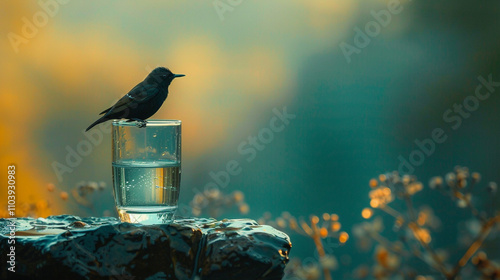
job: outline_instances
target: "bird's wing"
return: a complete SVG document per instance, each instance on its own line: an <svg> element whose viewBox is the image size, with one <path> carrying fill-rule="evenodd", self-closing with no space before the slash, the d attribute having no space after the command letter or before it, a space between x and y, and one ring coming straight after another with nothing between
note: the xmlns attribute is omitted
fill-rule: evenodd
<svg viewBox="0 0 500 280"><path fill-rule="evenodd" d="M113 108L111 107L109 108L108 108L100 113L98 114L100 115L104 114L111 110Z"/></svg>
<svg viewBox="0 0 500 280"><path fill-rule="evenodd" d="M115 114L122 112L128 109L133 109L137 104L141 103L146 102L154 96L159 92L159 87L156 85L144 85L142 82L137 85L128 93L124 96L114 105L108 111L106 115Z"/></svg>
<svg viewBox="0 0 500 280"><path fill-rule="evenodd" d="M131 99L137 102L143 102L148 100L154 96L159 92L159 86L155 84L144 84L144 82L141 82L132 89L126 96L127 96Z"/></svg>

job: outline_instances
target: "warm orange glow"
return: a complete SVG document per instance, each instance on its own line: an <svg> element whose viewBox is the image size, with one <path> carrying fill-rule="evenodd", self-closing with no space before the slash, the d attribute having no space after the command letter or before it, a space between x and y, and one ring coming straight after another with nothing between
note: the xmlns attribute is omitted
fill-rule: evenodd
<svg viewBox="0 0 500 280"><path fill-rule="evenodd" d="M348 238L349 240L349 235L345 232L341 232L339 236L339 241L340 243L344 243L347 242Z"/></svg>
<svg viewBox="0 0 500 280"><path fill-rule="evenodd" d="M415 237L419 240L427 244L431 242L431 238L430 234L428 230L424 228L413 227L413 232Z"/></svg>
<svg viewBox="0 0 500 280"><path fill-rule="evenodd" d="M442 185L443 183L443 178L441 177L436 177L435 182L437 185Z"/></svg>
<svg viewBox="0 0 500 280"><path fill-rule="evenodd" d="M249 208L248 204L245 203L245 204L240 205L239 207L239 211L243 214L247 214L249 212Z"/></svg>
<svg viewBox="0 0 500 280"><path fill-rule="evenodd" d="M331 217L330 218L330 214L326 213L324 213L322 217L323 217L323 220L328 221L329 221Z"/></svg>
<svg viewBox="0 0 500 280"><path fill-rule="evenodd" d="M422 183L418 182L414 183L412 183L407 186L406 189L407 193L410 195L412 195L422 190L423 188L423 187Z"/></svg>
<svg viewBox="0 0 500 280"><path fill-rule="evenodd" d="M382 174L378 176L380 177L379 178L380 182L385 182L387 178L386 175Z"/></svg>
<svg viewBox="0 0 500 280"><path fill-rule="evenodd" d="M282 228L286 227L286 221L282 218L277 218L276 221L277 225Z"/></svg>
<svg viewBox="0 0 500 280"><path fill-rule="evenodd" d="M382 207L391 202L394 198L392 194L391 189L387 187L379 187L375 189L374 189L369 192L369 197L371 198L370 205L373 208L377 208Z"/></svg>
<svg viewBox="0 0 500 280"><path fill-rule="evenodd" d="M338 222L335 222L331 224L331 227L332 231L336 232L340 230L341 226L342 225Z"/></svg>
<svg viewBox="0 0 500 280"><path fill-rule="evenodd" d="M48 206L48 205L47 201L43 200L39 200L36 204L36 207L43 210L44 208L45 210Z"/></svg>
<svg viewBox="0 0 500 280"><path fill-rule="evenodd" d="M375 254L377 262L384 267L388 267L389 253L384 247L378 246Z"/></svg>
<svg viewBox="0 0 500 280"><path fill-rule="evenodd" d="M332 214L330 215L331 217L330 216L331 221L338 221L339 217L337 214Z"/></svg>
<svg viewBox="0 0 500 280"><path fill-rule="evenodd" d="M318 216L312 216L311 218L311 222L312 224L316 224L320 221L319 220Z"/></svg>
<svg viewBox="0 0 500 280"><path fill-rule="evenodd" d="M49 25L38 28L36 37L20 45L17 53L7 38L0 46L2 57L1 69L3 81L0 85L1 111L13 121L0 123L0 145L8 150L1 157L2 167L13 163L22 168L23 172L18 174L17 183L24 188L17 193L17 200L33 204L42 199L50 202L48 206L54 214L73 213L72 203L64 203L59 198L59 190L70 190L76 178L91 180L92 172L79 173L78 168L61 182L64 186L45 185L57 179L49 164L55 160L64 162L64 154L55 155L67 145L74 147L82 137L80 126L94 120L96 114L122 96L146 76L151 69L161 64L178 73L185 73L187 77L173 83L167 103L153 118L183 119L183 134L184 156L188 158L197 157L224 145L234 136L238 143L247 137L234 130L242 120L259 116L259 108L277 104L287 104L292 97L290 67L287 63L287 57L279 44L263 45L256 44L230 51L223 48L215 35L190 32L179 35L169 32L170 39L165 43L137 44L117 26L108 25L103 30L99 22L88 23L77 32L69 32L66 27L75 24L71 18L49 17ZM15 1L4 5L0 22L5 34L11 32L22 35L24 23L21 19L45 11L35 2ZM44 132L62 140L61 147L47 150L39 142L50 138ZM105 166L104 158L108 156L93 154L84 160L99 162L97 169ZM163 36L139 21L137 26L154 36ZM75 122L74 129L58 130L58 124ZM271 109L265 113L272 115Z"/></svg>
<svg viewBox="0 0 500 280"><path fill-rule="evenodd" d="M383 195L387 196L391 195L391 191L390 188L386 187L385 187L381 189L383 193Z"/></svg>
<svg viewBox="0 0 500 280"><path fill-rule="evenodd" d="M238 202L242 201L244 199L244 195L243 192L239 191L236 191L233 193L235 201Z"/></svg>
<svg viewBox="0 0 500 280"><path fill-rule="evenodd" d="M67 200L69 196L68 193L63 191L63 192L60 193L60 198L66 201Z"/></svg>
<svg viewBox="0 0 500 280"><path fill-rule="evenodd" d="M328 230L325 228L321 228L320 231L320 235L323 239L324 238L328 236Z"/></svg>
<svg viewBox="0 0 500 280"><path fill-rule="evenodd" d="M362 211L362 217L366 219L367 219L371 218L373 214L373 210L370 208L364 208Z"/></svg>
<svg viewBox="0 0 500 280"><path fill-rule="evenodd" d="M369 186L372 188L374 188L378 186L378 181L375 179L371 179L369 182Z"/></svg>

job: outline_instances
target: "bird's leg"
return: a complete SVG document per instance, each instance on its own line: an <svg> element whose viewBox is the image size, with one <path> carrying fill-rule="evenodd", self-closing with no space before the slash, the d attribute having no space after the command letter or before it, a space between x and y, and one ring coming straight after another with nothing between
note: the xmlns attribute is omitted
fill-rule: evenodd
<svg viewBox="0 0 500 280"><path fill-rule="evenodd" d="M131 120L135 121L137 122L136 126L140 128L142 128L146 126L147 122L146 120L136 119L138 118L132 118Z"/></svg>

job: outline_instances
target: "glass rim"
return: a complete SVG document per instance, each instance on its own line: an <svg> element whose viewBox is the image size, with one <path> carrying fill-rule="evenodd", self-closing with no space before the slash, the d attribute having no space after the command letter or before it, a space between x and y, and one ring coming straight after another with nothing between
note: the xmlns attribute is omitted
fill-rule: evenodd
<svg viewBox="0 0 500 280"><path fill-rule="evenodd" d="M181 125L181 120L170 120L153 119L149 120L146 120L146 127L151 126L177 126ZM132 121L130 122L126 120L113 120L113 126L136 126L136 121Z"/></svg>

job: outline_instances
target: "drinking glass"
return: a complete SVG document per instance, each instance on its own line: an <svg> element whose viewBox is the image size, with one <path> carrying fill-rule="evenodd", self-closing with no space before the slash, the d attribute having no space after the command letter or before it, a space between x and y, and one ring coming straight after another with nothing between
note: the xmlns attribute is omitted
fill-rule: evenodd
<svg viewBox="0 0 500 280"><path fill-rule="evenodd" d="M114 120L112 127L112 159L114 192L115 204L121 221L134 223L151 224L167 223L172 220L177 209L180 188L181 168L181 120L147 120L145 127L138 126L136 122L130 122L123 120Z"/></svg>

